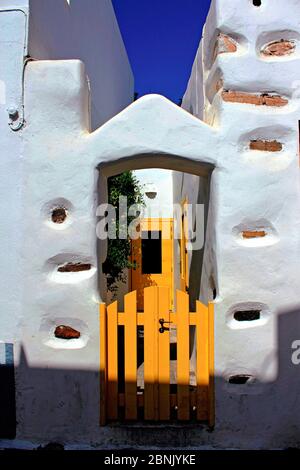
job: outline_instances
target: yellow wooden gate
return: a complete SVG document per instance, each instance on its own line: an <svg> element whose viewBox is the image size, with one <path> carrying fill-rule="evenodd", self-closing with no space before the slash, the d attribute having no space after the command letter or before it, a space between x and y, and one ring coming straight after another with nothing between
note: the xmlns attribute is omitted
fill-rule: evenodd
<svg viewBox="0 0 300 470"><path fill-rule="evenodd" d="M189 295L181 291L176 292L176 314L169 311L169 289L165 287L150 287L145 289L144 298L144 312L137 312L137 304L136 291L125 295L124 312L118 312L118 302L108 305L100 304L100 424L104 425L110 422L133 421L141 420L148 421L199 421L208 422L211 427L214 423L214 393L213 389L214 339L214 307L211 302L208 307L197 301L196 312L189 313ZM170 355L170 334L174 337L177 351L174 361ZM191 338L194 338L196 347L191 359ZM142 360L140 356L140 341L142 341ZM195 376L191 383L191 370Z"/></svg>

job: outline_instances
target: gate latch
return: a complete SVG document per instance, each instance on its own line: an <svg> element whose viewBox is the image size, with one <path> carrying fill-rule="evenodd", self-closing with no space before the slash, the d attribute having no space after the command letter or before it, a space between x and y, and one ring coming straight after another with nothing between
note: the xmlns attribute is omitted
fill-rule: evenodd
<svg viewBox="0 0 300 470"><path fill-rule="evenodd" d="M166 324L170 324L173 322L168 322L163 319L160 319L159 322L160 324L159 333L163 334L165 331L169 331L169 328L167 328L163 325Z"/></svg>

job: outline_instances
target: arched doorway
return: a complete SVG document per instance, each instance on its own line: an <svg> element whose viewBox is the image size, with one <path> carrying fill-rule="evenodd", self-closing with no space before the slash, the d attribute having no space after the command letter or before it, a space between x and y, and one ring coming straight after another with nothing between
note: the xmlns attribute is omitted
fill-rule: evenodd
<svg viewBox="0 0 300 470"><path fill-rule="evenodd" d="M109 177L119 174L124 171L156 168L174 171L176 187L174 191L173 201L180 209L174 221L174 232L177 232L177 243L173 245L174 277L178 276L178 282L173 283L174 289L182 289L189 293L191 301L191 307L195 307L195 302L200 299L205 302L213 299L216 295L211 286L211 279L215 278L216 270L214 266L207 268L210 272L208 278L204 281L202 277L202 268L205 261L204 253L207 240L206 233L214 224L213 215L209 213L210 199L215 198L212 181L214 165L175 155L150 153L134 155L120 159L114 159L108 163L103 163L98 166L98 204L107 203L107 181ZM188 216L195 219L195 211L193 210L196 205L202 205L204 212L203 246L197 249L187 249L188 243L185 230ZM101 266L105 259L107 248L106 243L98 240L98 249L99 285L102 299L106 298L105 280L101 274ZM193 187L189 188L190 183L189 176L194 177ZM163 224L157 220L153 226L153 231L157 232L154 227ZM196 221L191 219L190 226L195 229ZM188 205L192 207L190 215L186 209Z"/></svg>
<svg viewBox="0 0 300 470"><path fill-rule="evenodd" d="M165 310L164 317L154 319L160 328L156 328L161 335L168 330L163 349L161 345L161 336L154 333L151 343L146 333L146 318L145 313L147 309L147 299L152 303L155 296L159 299L162 291L165 294L164 286L157 286L158 289L157 294L152 290L154 296L151 301L151 293L148 289L147 296L145 290L145 301L142 309L138 298L137 303L136 310L140 310L142 317L135 317L140 319L141 323L135 323L135 329L139 330L139 324L143 334L138 337L137 344L133 348L137 347L137 355L136 359L131 345L131 358L133 361L137 360L137 373L133 382L129 384L126 378L126 354L128 354L126 343L126 332L119 322L114 325L116 335L115 342L118 351L118 355L117 373L113 382L108 381L110 389L110 397L116 396L111 403L122 403L125 407L125 418L127 413L127 419L138 419L138 412L135 413L135 408L129 411L128 405L126 408L126 395L132 404L132 398L135 394L132 392L136 387L141 396L143 396L143 406L145 406L145 413L146 419L150 420L164 420L172 418L172 413L163 414L155 414L155 409L159 407L159 398L155 398L153 394L149 405L149 392L146 391L149 389L149 379L146 378L145 366L147 361L146 357L149 356L149 351L150 343L152 344L152 349L157 350L156 360L153 361L158 363L163 361L166 367L170 383L160 383L159 375L157 378L158 391L163 384L164 390L168 387L170 394L167 410L173 399L173 405L174 410L178 407L178 419L187 420L191 419L195 415L189 410L181 413L181 409L176 403L181 393L180 390L184 388L185 402L188 395L188 401L192 404L192 409L195 411L197 407L195 404L198 400L194 397L198 395L205 396L205 400L199 398L203 403L206 402L206 405L202 404L203 408L197 415L199 420L209 421L211 417L208 410L209 406L209 381L208 366L205 371L207 379L207 385L206 389L199 392L199 386L197 389L198 371L200 361L197 358L197 350L199 356L199 351L203 349L197 342L197 337L196 332L197 322L193 321L193 314L188 312L200 312L201 308L205 316L209 313L204 310L204 306L201 307L198 301L200 297L202 272L205 259L205 245L198 250L187 252L188 241L183 238L185 219L186 213L186 205L188 201L191 205L202 204L206 205L205 218L205 233L208 226L214 225L209 218L210 214L209 209L210 191L206 188L210 188L212 175L214 169L212 165L202 164L189 159L171 155L163 154L159 155L155 154L150 154L146 155L135 155L118 161L100 165L99 168L99 203L104 203L107 196L106 186L108 178L113 175L125 170L134 170L142 168L161 168L171 170L177 172L176 178L179 180L181 174L182 182L180 192L177 187L176 196L174 193L174 198L183 210L179 218L179 230L181 234L180 239L174 242L173 251L173 255L175 260L173 272L175 289L172 293L169 288L168 299L174 298L174 310L177 311L177 320L181 315L181 310L182 306L186 299L190 302L185 317L185 335L184 339L185 345L185 352L182 352L181 340L178 335L181 335L178 329L180 324L179 320L174 321L176 317L172 313L172 307L167 308L164 302ZM183 197L183 193L186 183L184 183L184 175L194 175L194 184L198 177L198 182L193 189L192 193L188 194ZM179 384L180 377L179 376L180 368L178 364L181 363L181 355L188 354L188 374L184 370L185 379L185 383ZM109 322L109 315L117 319L123 317L115 303L107 308L107 318ZM111 420L115 420L120 419L119 411L115 410L107 413ZM137 300L132 300L132 297L125 296L125 315L128 308L128 300L133 309L133 304ZM207 329L205 335L202 334L202 342L208 345L208 338L209 334L208 325L208 316L207 317L206 327ZM184 287L186 297L179 296L181 295L175 292L183 289L182 280L186 283ZM189 278L193 279L193 291L187 293L189 285L188 280ZM211 284L211 272L209 278L202 282L208 286ZM165 358L166 354L170 360L170 367L166 366ZM156 300L158 301L157 308L161 312L161 300ZM103 244L100 244L98 252L101 254L101 249L104 250ZM165 391L161 396L164 403L166 399ZM149 231L149 226L144 224L145 230ZM131 341L134 335L133 330L131 330ZM100 256L99 263L103 262L103 257ZM172 389L176 389L177 393L171 393ZM153 308L153 314L155 317L155 309L155 305ZM200 372L203 373L203 369L200 365ZM154 224L154 228L162 227ZM160 252L163 250L163 245L161 244ZM168 301L168 306L172 305L172 302ZM122 324L126 328L126 320ZM172 327L172 323L177 324L177 326ZM175 265L179 266L178 270L175 269ZM159 236L157 241L161 243ZM159 364L157 370L161 369ZM165 356L162 361L162 354ZM199 251L203 252L199 256ZM102 275L102 285L104 280ZM174 340L172 342L172 332ZM177 283L176 276L179 278ZM190 394L191 389L194 393ZM207 268L205 274L207 277ZM151 256L155 256L154 252ZM141 320L143 316L145 320ZM170 322L170 326L166 327ZM131 391L128 391L128 386ZM186 341L189 342L188 346ZM161 410L164 408L162 405ZM116 374L115 368L114 374Z"/></svg>

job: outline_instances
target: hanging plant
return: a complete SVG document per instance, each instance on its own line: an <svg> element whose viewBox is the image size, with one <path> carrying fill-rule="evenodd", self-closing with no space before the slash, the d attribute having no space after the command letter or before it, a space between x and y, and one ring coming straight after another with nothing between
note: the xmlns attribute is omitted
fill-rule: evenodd
<svg viewBox="0 0 300 470"><path fill-rule="evenodd" d="M141 186L132 171L127 171L121 174L108 178L108 203L115 207L116 213L116 239L108 239L108 252L106 260L103 264L103 272L106 276L107 280L107 287L110 292L116 292L118 288L118 283L121 282L125 283L127 279L126 273L126 269L132 267L132 264L130 260L131 248L131 242L129 238L125 239L119 239L119 200L120 196L127 197L127 207L137 204L144 206L144 200ZM127 228L134 219L135 217L127 216Z"/></svg>

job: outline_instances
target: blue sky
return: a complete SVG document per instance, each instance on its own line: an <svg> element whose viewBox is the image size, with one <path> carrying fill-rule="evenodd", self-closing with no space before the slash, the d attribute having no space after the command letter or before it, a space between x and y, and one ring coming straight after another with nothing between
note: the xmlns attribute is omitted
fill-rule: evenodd
<svg viewBox="0 0 300 470"><path fill-rule="evenodd" d="M210 4L210 0L112 0L135 78L135 89L141 96L148 93L160 93L177 103L183 95L186 88L191 69L201 36L203 26Z"/></svg>

